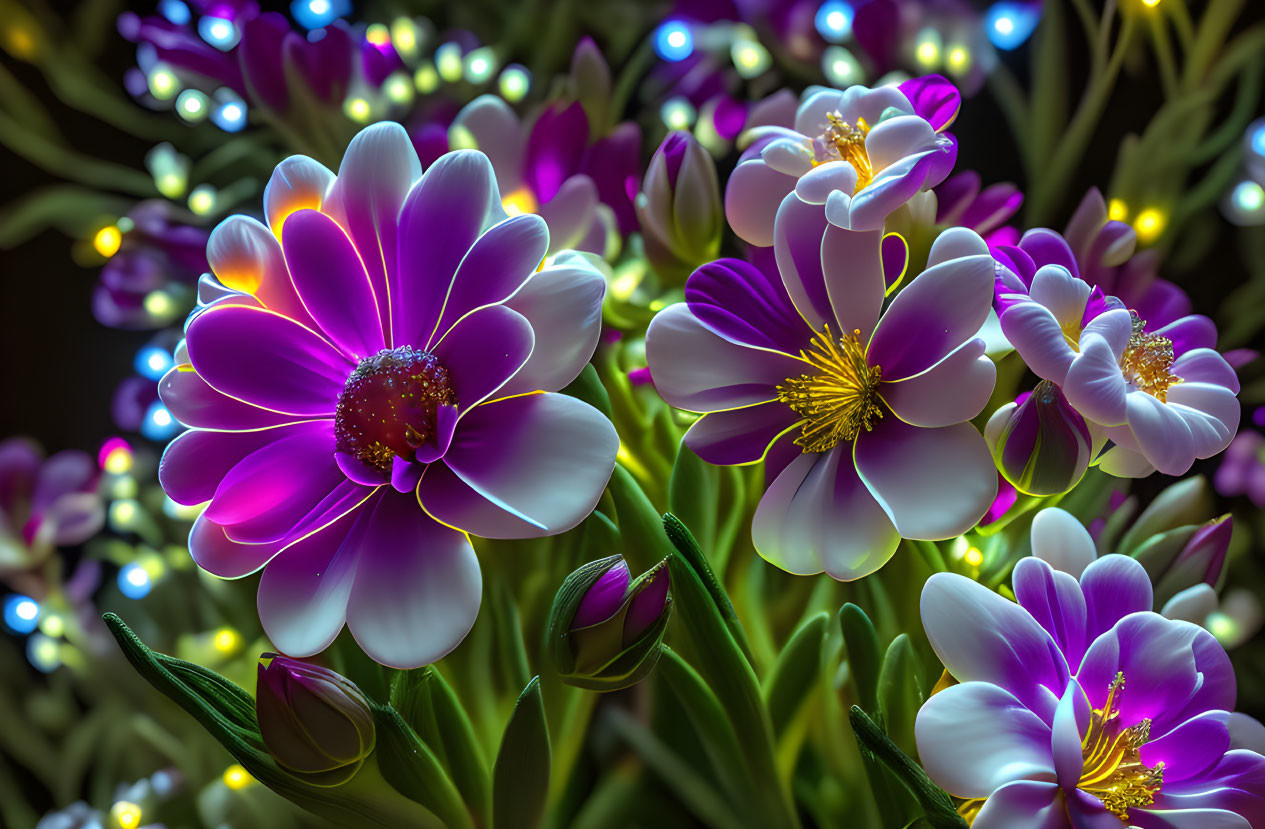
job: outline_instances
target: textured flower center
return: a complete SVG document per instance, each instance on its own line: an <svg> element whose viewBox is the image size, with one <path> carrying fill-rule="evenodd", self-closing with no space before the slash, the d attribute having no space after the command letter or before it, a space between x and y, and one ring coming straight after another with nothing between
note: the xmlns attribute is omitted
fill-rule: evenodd
<svg viewBox="0 0 1265 829"><path fill-rule="evenodd" d="M862 429L869 431L883 413L877 403L877 388L881 375L880 368L867 365L859 329L836 339L826 324L822 332L815 335L802 356L816 371L788 379L777 387L778 398L801 417L801 435L793 441L806 452L825 452L841 442L855 439Z"/></svg>
<svg viewBox="0 0 1265 829"><path fill-rule="evenodd" d="M1167 391L1173 385L1182 381L1170 372L1174 357L1172 340L1144 332L1145 322L1132 312L1132 331L1128 344L1120 359L1120 367L1126 379L1139 389L1154 396L1162 402L1166 402Z"/></svg>
<svg viewBox="0 0 1265 829"><path fill-rule="evenodd" d="M1083 741L1083 770L1077 788L1102 800L1105 807L1123 822L1128 824L1128 810L1132 807L1142 807L1151 805L1163 782L1164 763L1160 762L1153 767L1148 766L1140 759L1140 748L1149 741L1151 719L1146 719L1127 727L1120 722L1118 700L1126 682L1122 672L1116 675L1109 687L1109 694L1103 708L1092 710L1089 729Z"/></svg>
<svg viewBox="0 0 1265 829"><path fill-rule="evenodd" d="M855 126L844 121L840 113L836 111L826 114L827 124L820 138L827 151L828 160L840 159L849 162L857 174L857 181L853 192L858 192L873 180L873 171L866 147L866 137L871 127L863 118L859 118Z"/></svg>
<svg viewBox="0 0 1265 829"><path fill-rule="evenodd" d="M434 435L437 409L442 404L451 404L454 399L447 371L431 353L406 346L384 350L362 361L349 377L339 398L335 416L336 449L382 471L388 471L395 455L412 461L417 448Z"/></svg>

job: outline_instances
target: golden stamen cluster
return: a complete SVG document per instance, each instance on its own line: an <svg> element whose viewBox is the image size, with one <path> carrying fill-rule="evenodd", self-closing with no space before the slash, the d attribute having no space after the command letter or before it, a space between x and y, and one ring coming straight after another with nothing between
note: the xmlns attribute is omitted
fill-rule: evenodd
<svg viewBox="0 0 1265 829"><path fill-rule="evenodd" d="M823 331L815 335L800 356L817 371L788 379L777 387L778 398L801 417L801 435L793 441L806 452L825 452L841 442L855 439L861 430L871 431L874 421L883 417L877 401L876 389L881 378L881 369L867 365L859 329L838 339L833 336L828 325L823 325Z"/></svg>
<svg viewBox="0 0 1265 829"><path fill-rule="evenodd" d="M858 176L854 192L858 192L873 180L873 171L866 147L866 137L871 127L863 118L859 118L855 127L844 120L838 111L826 114L827 125L822 137L823 142L841 159L850 163Z"/></svg>
<svg viewBox="0 0 1265 829"><path fill-rule="evenodd" d="M1166 402L1168 388L1182 380L1170 372L1174 358L1172 340L1153 334L1149 334L1144 331L1145 322L1139 318L1136 312L1132 312L1132 332L1128 343L1120 359L1120 366L1125 377L1139 389L1154 396L1162 402Z"/></svg>
<svg viewBox="0 0 1265 829"><path fill-rule="evenodd" d="M1145 719L1129 727L1123 727L1119 721L1118 696L1125 684L1124 674L1120 671L1110 684L1108 697L1102 709L1092 710L1089 729L1083 741L1084 765L1078 788L1098 798L1110 812L1127 824L1129 808L1151 806L1163 783L1164 764L1160 762L1153 767L1145 766L1140 757L1140 748L1150 740L1151 720Z"/></svg>

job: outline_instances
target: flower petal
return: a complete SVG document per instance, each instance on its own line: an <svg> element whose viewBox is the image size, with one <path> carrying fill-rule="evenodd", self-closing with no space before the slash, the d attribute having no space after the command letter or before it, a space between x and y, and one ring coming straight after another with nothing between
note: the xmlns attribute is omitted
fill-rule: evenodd
<svg viewBox="0 0 1265 829"><path fill-rule="evenodd" d="M991 307L994 279L994 266L991 256L973 255L947 261L927 269L896 295L880 320L867 350L867 362L872 366L882 366L884 380L893 381L915 376L935 365L975 335L987 318Z"/></svg>
<svg viewBox="0 0 1265 829"><path fill-rule="evenodd" d="M1027 829L1065 829L1069 825L1064 804L1057 798L1060 788L1052 783L1028 781L1018 781L1004 786L990 795L971 825L975 829L1010 829L1021 826Z"/></svg>
<svg viewBox="0 0 1265 829"><path fill-rule="evenodd" d="M916 426L927 427L947 426L972 419L981 412L991 396L996 381L996 365L985 354L985 341L977 338L968 342L923 373L900 381L880 384L879 392L884 401L901 420Z"/></svg>
<svg viewBox="0 0 1265 829"><path fill-rule="evenodd" d="M1029 292L1032 299L1047 308L1064 329L1078 331L1091 291L1091 285L1076 277L1064 267L1057 265L1046 265L1038 269L1032 281Z"/></svg>
<svg viewBox="0 0 1265 829"><path fill-rule="evenodd" d="M464 107L455 118L450 131L459 132L464 129L474 141L475 148L487 155L496 173L499 187L508 192L520 186L522 181L522 163L525 146L525 137L517 115L504 99L496 95L485 94L478 97Z"/></svg>
<svg viewBox="0 0 1265 829"><path fill-rule="evenodd" d="M505 396L534 391L559 391L573 381L592 357L601 333L601 311L606 283L601 273L579 253L558 257L552 266L535 274L505 305L528 319L533 330L535 345L527 362L499 392Z"/></svg>
<svg viewBox="0 0 1265 829"><path fill-rule="evenodd" d="M854 448L856 467L863 481L882 506L904 538L935 540L953 537L971 528L986 512L997 492L997 475L986 441L968 422L932 429L914 427L895 418L883 418L872 430L859 435Z"/></svg>
<svg viewBox="0 0 1265 829"><path fill-rule="evenodd" d="M1205 383L1221 386L1236 394L1240 391L1239 381L1234 370L1220 353L1210 348L1197 348L1186 352L1175 360L1170 369L1171 373L1187 381Z"/></svg>
<svg viewBox="0 0 1265 829"><path fill-rule="evenodd" d="M763 247L771 246L774 242L774 228L777 211L782 202L795 188L797 178L775 171L759 157L741 162L730 175L725 192L725 207L726 217L735 234L750 244Z"/></svg>
<svg viewBox="0 0 1265 829"><path fill-rule="evenodd" d="M1117 621L1132 613L1151 610L1153 603L1152 585L1144 567L1132 557L1109 553L1089 564L1080 578L1081 588L1084 594L1087 612L1087 639L1091 641L1114 626Z"/></svg>
<svg viewBox="0 0 1265 829"><path fill-rule="evenodd" d="M1222 385L1200 382L1182 382L1168 389L1167 402L1182 418L1191 431L1195 456L1202 459L1218 454L1227 447L1237 431L1240 417L1240 404L1234 392Z"/></svg>
<svg viewBox="0 0 1265 829"><path fill-rule="evenodd" d="M264 211L269 227L277 238L281 238L285 220L292 214L303 209L320 210L326 194L335 180L335 175L322 164L306 156L294 155L282 160L274 170L263 194Z"/></svg>
<svg viewBox="0 0 1265 829"><path fill-rule="evenodd" d="M1097 552L1092 538L1082 523L1067 511L1056 507L1042 509L1034 518L1031 527L1031 544L1033 555L1046 562L1056 569L1079 579L1086 568L1097 559Z"/></svg>
<svg viewBox="0 0 1265 829"><path fill-rule="evenodd" d="M1003 333L1031 370L1040 377L1061 385L1065 379L1076 353L1068 343L1061 327L1051 312L1041 304L1030 301L1022 301L1001 310L999 318Z"/></svg>
<svg viewBox="0 0 1265 829"><path fill-rule="evenodd" d="M709 463L720 465L734 465L751 463L761 460L776 436L796 425L798 417L788 406L778 400L767 403L707 414L693 424L683 438L685 445Z"/></svg>
<svg viewBox="0 0 1265 829"><path fill-rule="evenodd" d="M658 391L670 405L693 411L714 411L765 402L776 398L776 387L787 379L802 375L809 367L803 360L779 352L736 345L717 334L694 317L684 302L657 313L646 334L647 359Z"/></svg>
<svg viewBox="0 0 1265 829"><path fill-rule="evenodd" d="M315 210L305 209L293 214L286 220L282 243L291 278L305 308L324 334L350 356L357 359L363 359L384 350L385 342L378 314L378 302L358 252L344 231L330 218Z"/></svg>
<svg viewBox="0 0 1265 829"><path fill-rule="evenodd" d="M1139 450L1159 472L1169 475L1183 475L1195 461L1195 439L1190 427L1175 408L1167 405L1148 393L1138 391L1126 394L1126 411L1129 429L1136 440Z"/></svg>
<svg viewBox="0 0 1265 829"><path fill-rule="evenodd" d="M175 419L185 426L217 430L254 430L293 422L298 418L255 406L225 395L215 390L188 363L171 369L158 383L159 397Z"/></svg>
<svg viewBox="0 0 1265 829"><path fill-rule="evenodd" d="M845 445L821 454L804 453L784 469L762 497L752 522L752 538L757 551L769 562L791 573L807 575L825 571L836 579L850 581L875 572L889 559L898 546L900 538L886 515L856 476Z"/></svg>
<svg viewBox="0 0 1265 829"><path fill-rule="evenodd" d="M886 290L882 252L882 233L878 231L869 232L849 231L827 224L820 247L821 268L828 302L839 334L860 331L860 342L867 342L879 318Z"/></svg>
<svg viewBox="0 0 1265 829"><path fill-rule="evenodd" d="M387 492L381 497L358 540L358 561L346 612L347 624L358 644L376 662L399 669L409 669L434 662L451 652L462 640L473 625L480 606L482 583L478 559L466 535L433 521L418 506L412 495Z"/></svg>
<svg viewBox="0 0 1265 829"><path fill-rule="evenodd" d="M425 509L440 521L489 539L549 536L573 528L591 512L609 479L618 447L618 437L609 421L594 408L570 396L547 393L508 398L478 406L464 416L441 465L433 465L423 477L417 495Z"/></svg>
<svg viewBox="0 0 1265 829"><path fill-rule="evenodd" d="M539 206L539 214L548 224L550 238L549 251L553 252L579 247L596 220L596 209L599 203L596 183L586 175L574 175L566 179L553 197Z"/></svg>
<svg viewBox="0 0 1265 829"><path fill-rule="evenodd" d="M1067 665L1055 642L1022 607L966 577L950 573L935 573L924 584L920 602L923 625L933 649L950 674L962 682L986 682L1008 690L1026 707L1047 723L1052 723L1055 709L1069 678Z"/></svg>
<svg viewBox="0 0 1265 829"><path fill-rule="evenodd" d="M296 425L242 432L226 432L196 429L184 432L169 443L160 459L158 473L159 481L165 492L175 502L188 507L210 501L221 481L231 468L251 453L273 442L299 432L302 428Z"/></svg>
<svg viewBox="0 0 1265 829"><path fill-rule="evenodd" d="M704 264L691 274L685 286L685 297L691 312L709 328L730 342L794 354L807 346L810 333L791 302L784 285L776 272L770 273L746 261L726 258Z"/></svg>
<svg viewBox="0 0 1265 829"><path fill-rule="evenodd" d="M196 564L204 570L220 578L235 579L250 575L266 565L280 550L282 543L248 544L234 541L225 534L223 527L209 520L202 514L196 518L191 529L188 543L190 554Z"/></svg>
<svg viewBox="0 0 1265 829"><path fill-rule="evenodd" d="M795 194L806 203L816 205L824 205L832 192L837 190L847 194L854 193L857 181L857 173L849 162L836 160L827 162L814 167L799 177L795 187Z"/></svg>
<svg viewBox="0 0 1265 829"><path fill-rule="evenodd" d="M1001 787L1020 780L1054 782L1055 774L1050 748L1051 728L1005 689L985 682L967 682L946 688L932 696L918 712L915 728L919 756L926 771L938 785L955 796L968 799L988 797Z"/></svg>
<svg viewBox="0 0 1265 829"><path fill-rule="evenodd" d="M826 322L833 320L834 316L825 282L822 259L822 242L828 224L823 209L818 205L810 205L792 194L784 199L777 212L774 229L774 248L777 266L793 304L814 331L819 331Z"/></svg>
<svg viewBox="0 0 1265 829"><path fill-rule="evenodd" d="M1154 768L1158 763L1164 763L1164 779L1170 786L1174 783L1192 778L1205 772L1219 761L1230 746L1230 735L1228 727L1229 715L1226 711L1205 711L1182 723L1158 738L1152 740L1141 747L1140 752L1142 762Z"/></svg>
<svg viewBox="0 0 1265 829"><path fill-rule="evenodd" d="M207 261L216 278L226 288L255 297L266 307L310 327L314 325L298 297L288 273L279 241L269 229L255 219L242 215L233 215L221 222L211 233L207 243Z"/></svg>
<svg viewBox="0 0 1265 829"><path fill-rule="evenodd" d="M907 156L915 154L936 146L936 132L926 120L917 115L903 115L885 119L874 126L866 137L866 150L874 169L880 170L889 167Z"/></svg>
<svg viewBox="0 0 1265 829"><path fill-rule="evenodd" d="M345 356L311 330L275 312L250 306L218 305L205 311L192 320L185 335L191 363L205 380L218 391L264 408L299 415L331 415L347 377L355 367Z"/></svg>
<svg viewBox="0 0 1265 829"><path fill-rule="evenodd" d="M529 320L504 305L492 305L472 312L460 320L433 348L434 355L448 371L450 386L453 390L458 408L464 414L498 391L524 366L532 352L534 341L533 330Z"/></svg>
<svg viewBox="0 0 1265 829"><path fill-rule="evenodd" d="M1097 336L1087 336L1082 339L1080 352L1072 361L1062 385L1064 393L1071 405L1087 419L1101 425L1114 426L1124 422L1127 416L1126 385L1116 355L1111 349L1106 340Z"/></svg>
<svg viewBox="0 0 1265 829"><path fill-rule="evenodd" d="M1066 573L1055 570L1042 560L1032 556L1021 559L1015 567L1012 578L1017 601L1050 635L1063 654L1070 669L1074 672L1084 653L1088 641L1086 637L1087 615L1085 598L1075 578Z"/></svg>
<svg viewBox="0 0 1265 829"><path fill-rule="evenodd" d="M487 226L503 215L494 174L487 157L476 151L464 150L446 154L432 165L402 201L399 223L397 280L392 284L393 340L395 345L413 345L424 349L440 333L437 327L459 266Z"/></svg>
<svg viewBox="0 0 1265 829"><path fill-rule="evenodd" d="M332 643L343 627L360 549L360 538L377 502L372 502L346 515L330 526L291 545L270 561L261 578L257 596L257 605L261 623L270 640L282 652L293 657L306 657L321 652Z"/></svg>

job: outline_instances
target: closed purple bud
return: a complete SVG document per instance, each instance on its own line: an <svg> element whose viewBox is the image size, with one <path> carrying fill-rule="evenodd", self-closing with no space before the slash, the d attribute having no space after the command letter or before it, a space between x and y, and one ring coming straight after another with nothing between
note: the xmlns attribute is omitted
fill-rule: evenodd
<svg viewBox="0 0 1265 829"><path fill-rule="evenodd" d="M1031 495L1046 496L1067 492L1081 480L1091 459L1092 440L1086 421L1068 402L1059 387L1050 381L1042 381L1032 392L997 410L988 422L984 432L999 471L1018 491Z"/></svg>
<svg viewBox="0 0 1265 829"><path fill-rule="evenodd" d="M262 739L269 751L280 765L314 785L334 786L345 782L353 776L375 746L375 729L368 699L351 681L326 668L275 654L264 654L259 663L256 698L256 713Z"/></svg>
<svg viewBox="0 0 1265 829"><path fill-rule="evenodd" d="M722 203L715 164L707 150L689 133L677 130L667 136L650 161L637 202L637 215L641 226L647 259L660 275L670 279L683 279L698 266L717 258L724 226Z"/></svg>
<svg viewBox="0 0 1265 829"><path fill-rule="evenodd" d="M1228 514L1196 527L1182 527L1154 536L1141 546L1134 556L1145 564L1157 555L1151 551L1164 548L1164 541L1171 537L1184 542L1175 556L1170 555L1168 565L1157 577L1153 577L1157 604L1167 601L1174 596L1194 586L1202 584L1214 588L1219 587L1233 530L1233 518Z"/></svg>

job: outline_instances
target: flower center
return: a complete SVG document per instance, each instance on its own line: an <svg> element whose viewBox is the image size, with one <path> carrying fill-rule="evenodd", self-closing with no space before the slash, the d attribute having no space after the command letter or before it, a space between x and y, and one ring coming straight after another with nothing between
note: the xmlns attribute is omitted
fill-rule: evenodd
<svg viewBox="0 0 1265 829"><path fill-rule="evenodd" d="M408 346L384 350L363 360L350 375L338 400L335 417L336 449L382 471L388 471L395 455L412 461L416 450L434 435L437 409L440 405L453 403L454 397L447 371L432 354Z"/></svg>
<svg viewBox="0 0 1265 829"><path fill-rule="evenodd" d="M877 403L877 387L881 377L881 368L867 365L859 329L836 340L827 324L812 339L808 348L800 354L817 372L788 379L777 387L778 398L801 417L801 435L793 441L806 452L825 452L841 442L855 439L863 427L868 432L876 419L881 419L882 411Z"/></svg>
<svg viewBox="0 0 1265 829"><path fill-rule="evenodd" d="M1128 824L1128 810L1132 807L1151 806L1163 782L1164 762L1159 762L1153 767L1145 766L1140 757L1140 748L1149 741L1151 719L1145 719L1127 728L1119 721L1118 697L1125 684L1124 674L1120 671L1110 684L1108 697L1102 709L1092 710L1089 729L1083 741L1083 770L1077 788L1102 800L1105 807L1123 822Z"/></svg>
<svg viewBox="0 0 1265 829"><path fill-rule="evenodd" d="M1126 379L1130 381L1139 389L1154 396L1162 402L1166 402L1167 391L1173 385L1182 381L1170 372L1174 357L1172 340L1144 332L1145 322L1139 318L1136 312L1132 312L1132 332L1128 343L1120 359L1120 367Z"/></svg>
<svg viewBox="0 0 1265 829"><path fill-rule="evenodd" d="M826 114L827 124L820 138L821 143L825 146L828 160L840 159L849 162L857 174L857 180L854 192L858 192L873 180L873 170L866 148L866 137L871 127L863 118L859 118L855 126L843 120L841 114L836 111Z"/></svg>

